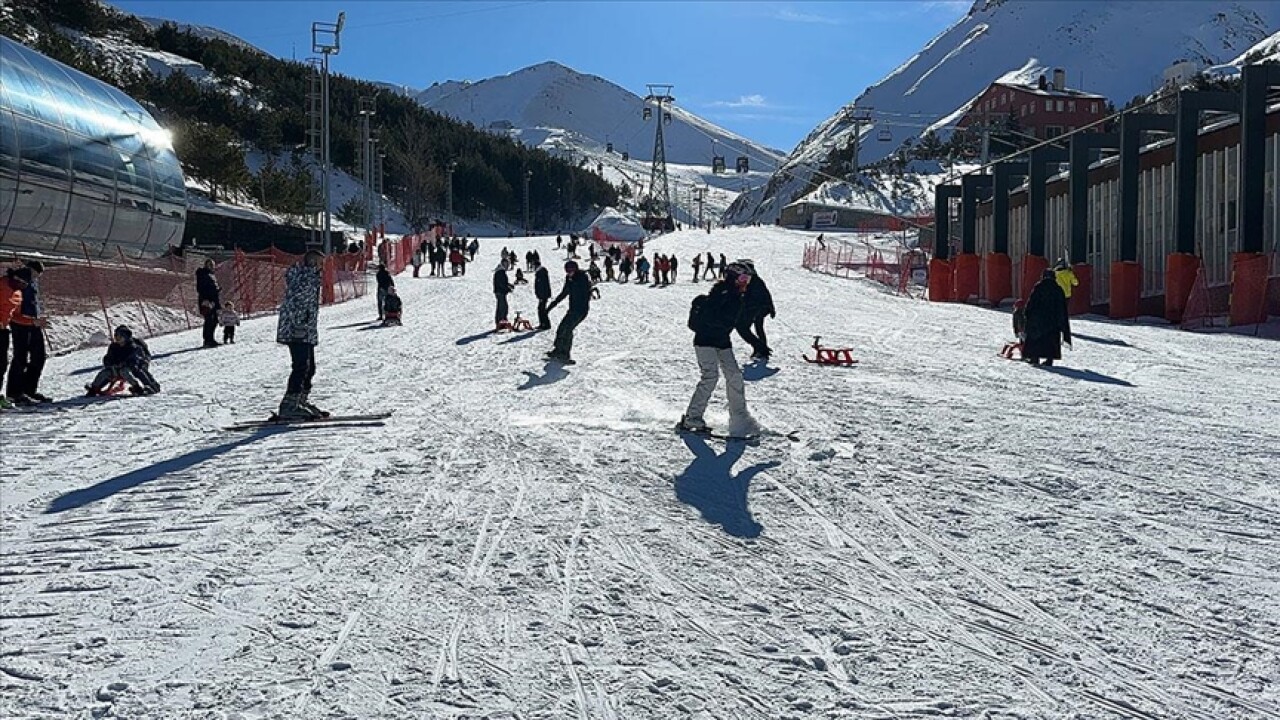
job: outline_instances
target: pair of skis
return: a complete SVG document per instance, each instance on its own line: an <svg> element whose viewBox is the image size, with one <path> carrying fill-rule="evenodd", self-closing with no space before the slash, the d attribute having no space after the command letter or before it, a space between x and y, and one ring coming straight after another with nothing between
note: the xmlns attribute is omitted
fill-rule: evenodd
<svg viewBox="0 0 1280 720"><path fill-rule="evenodd" d="M367 424L376 424L391 417L391 411L382 413L342 415L334 415L317 418L283 419L274 415L266 420L241 422L222 428L227 431L238 431L277 427L306 426L356 425Z"/></svg>

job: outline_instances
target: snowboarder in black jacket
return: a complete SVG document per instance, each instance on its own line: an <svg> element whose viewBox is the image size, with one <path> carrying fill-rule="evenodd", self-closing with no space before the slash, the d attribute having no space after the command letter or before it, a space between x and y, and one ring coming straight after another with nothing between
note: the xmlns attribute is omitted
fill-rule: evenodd
<svg viewBox="0 0 1280 720"><path fill-rule="evenodd" d="M220 289L214 272L215 264L212 259L207 259L202 267L196 271L196 287L200 312L204 319L202 330L203 338L203 347L219 347L214 335L218 324L219 310L221 310Z"/></svg>
<svg viewBox="0 0 1280 720"><path fill-rule="evenodd" d="M736 328L739 335L753 347L752 358L768 359L771 353L763 325L764 316L776 318L776 311L771 294L763 280L756 273L752 262L744 260L736 261L747 269L746 275L749 279L743 297L743 311Z"/></svg>
<svg viewBox="0 0 1280 720"><path fill-rule="evenodd" d="M723 269L721 279L714 284L707 295L695 298L690 314L689 324L694 333L693 343L700 372L700 378L686 411L680 422L681 429L697 432L708 430L703 414L722 373L725 378L730 417L726 433L735 437L749 437L760 433L760 426L747 410L743 375L734 355L730 334L738 324L743 311L742 285L738 280L747 273L746 267L736 264Z"/></svg>
<svg viewBox="0 0 1280 720"><path fill-rule="evenodd" d="M496 300L495 327L500 329L508 324L508 314L509 310L507 297L514 289L506 273L509 263L505 260L496 265L493 277L493 290Z"/></svg>
<svg viewBox="0 0 1280 720"><path fill-rule="evenodd" d="M548 308L548 303L551 297L551 287L549 277L549 272L545 266L540 266L535 273L534 286L535 296L538 300L538 328L542 330L551 329L551 324Z"/></svg>
<svg viewBox="0 0 1280 720"><path fill-rule="evenodd" d="M1066 298L1052 270L1045 270L1040 281L1035 286L1026 305L1026 336L1023 349L1023 356L1026 361L1036 365L1052 366L1054 360L1061 360L1061 342L1071 343L1071 335Z"/></svg>
<svg viewBox="0 0 1280 720"><path fill-rule="evenodd" d="M592 285L584 272L580 271L578 264L570 259L564 266L567 277L561 293L553 300L548 308L548 312L568 296L569 302L569 310L558 326L553 349L547 355L548 359L555 360L565 364L574 364L570 354L572 349L575 328L587 317L591 298Z"/></svg>

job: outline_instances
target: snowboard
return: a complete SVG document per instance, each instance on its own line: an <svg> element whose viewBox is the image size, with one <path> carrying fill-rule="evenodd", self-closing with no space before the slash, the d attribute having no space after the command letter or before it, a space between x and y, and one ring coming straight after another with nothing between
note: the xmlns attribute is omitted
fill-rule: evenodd
<svg viewBox="0 0 1280 720"><path fill-rule="evenodd" d="M348 423L374 423L391 417L392 412L382 413L342 415L334 415L318 418L292 419L282 419L274 415L266 420L241 422L222 428L227 431L235 431L274 427L313 425L319 426Z"/></svg>
<svg viewBox="0 0 1280 720"><path fill-rule="evenodd" d="M726 441L757 442L767 439L785 439L791 442L799 442L800 438L797 431L784 432L772 431L762 431L759 435L747 436L738 436L716 431L710 428L703 430L694 430L683 427L679 422L672 428L679 434L688 434Z"/></svg>

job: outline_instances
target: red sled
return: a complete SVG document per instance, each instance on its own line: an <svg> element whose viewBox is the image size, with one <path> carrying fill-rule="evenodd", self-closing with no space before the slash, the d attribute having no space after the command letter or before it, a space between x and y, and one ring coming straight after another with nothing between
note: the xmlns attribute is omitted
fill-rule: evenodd
<svg viewBox="0 0 1280 720"><path fill-rule="evenodd" d="M801 355L805 361L814 364L841 366L850 366L858 362L852 355L852 348L831 348L820 346L820 336L815 336L813 346L817 357L812 359L805 355Z"/></svg>
<svg viewBox="0 0 1280 720"><path fill-rule="evenodd" d="M528 319L523 318L517 310L515 317L510 326L510 329L514 331L532 331L532 326Z"/></svg>

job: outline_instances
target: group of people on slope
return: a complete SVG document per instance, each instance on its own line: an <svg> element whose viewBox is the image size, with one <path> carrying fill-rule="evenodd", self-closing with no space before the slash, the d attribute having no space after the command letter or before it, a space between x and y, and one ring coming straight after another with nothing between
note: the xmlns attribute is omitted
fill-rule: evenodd
<svg viewBox="0 0 1280 720"><path fill-rule="evenodd" d="M203 348L211 348L233 343L236 329L240 323L240 317L232 301L222 302L221 289L215 273L216 263L212 258L205 260L203 266L196 271L196 285L198 308L203 319L202 328ZM220 325L223 329L222 342L218 342L215 336L216 330Z"/></svg>
<svg viewBox="0 0 1280 720"><path fill-rule="evenodd" d="M429 276L445 277L444 265L448 261L452 276L465 275L467 263L472 261L479 249L478 237L473 239L468 243L465 237L455 237L446 238L436 238L434 242L427 239L422 240L411 258L411 264L413 268L413 277L419 277L420 268L424 265L429 265Z"/></svg>
<svg viewBox="0 0 1280 720"><path fill-rule="evenodd" d="M1012 320L1017 342L1007 344L1001 353L1012 360L1014 353L1020 353L1022 359L1030 364L1048 367L1061 358L1061 347L1063 343L1070 347L1072 343L1068 304L1073 288L1078 285L1078 280L1073 271L1065 260L1060 260L1054 268L1045 270L1026 301L1020 299L1014 302Z"/></svg>

